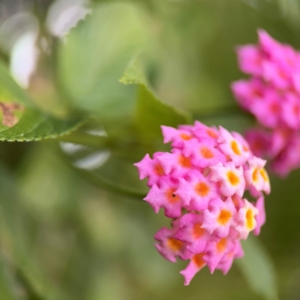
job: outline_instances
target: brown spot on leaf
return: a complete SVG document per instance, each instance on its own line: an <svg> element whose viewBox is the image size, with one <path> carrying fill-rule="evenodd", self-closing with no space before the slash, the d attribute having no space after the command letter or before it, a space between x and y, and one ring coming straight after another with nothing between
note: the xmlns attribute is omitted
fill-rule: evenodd
<svg viewBox="0 0 300 300"><path fill-rule="evenodd" d="M23 106L17 103L9 102L0 102L0 109L2 112L3 120L2 118L2 123L3 125L8 127L12 127L17 124L19 120L18 119L14 114L14 112L19 110L23 110Z"/></svg>

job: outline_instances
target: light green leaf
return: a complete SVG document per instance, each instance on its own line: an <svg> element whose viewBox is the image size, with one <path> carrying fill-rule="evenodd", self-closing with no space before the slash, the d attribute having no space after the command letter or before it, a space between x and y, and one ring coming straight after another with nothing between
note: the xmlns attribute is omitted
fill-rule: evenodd
<svg viewBox="0 0 300 300"><path fill-rule="evenodd" d="M191 116L185 112L179 110L159 100L149 86L145 75L143 71L143 67L139 57L135 57L131 62L120 80L123 84L134 84L138 85L137 100L135 115L135 119L138 132L140 133L141 137L148 140L149 139L161 138L161 131L160 126L163 125L171 126L175 127L181 124L186 124L191 123Z"/></svg>
<svg viewBox="0 0 300 300"><path fill-rule="evenodd" d="M249 284L252 289L263 297L268 300L277 300L278 298L277 290L276 285L275 270L271 259L266 251L256 238L250 236L247 240L242 243L245 254L245 256L241 259L236 260L236 262Z"/></svg>
<svg viewBox="0 0 300 300"><path fill-rule="evenodd" d="M135 87L122 85L118 80L122 75L130 60L136 52L144 47L145 43L148 39L148 27L145 20L144 11L138 6L131 3L115 3L113 4L105 4L95 5L91 14L75 28L71 32L67 38L66 42L61 45L59 59L60 63L59 74L63 85L72 102L79 107L105 118L115 116L126 115L131 111L134 105L135 95Z"/></svg>
<svg viewBox="0 0 300 300"><path fill-rule="evenodd" d="M16 109L13 113L17 118L18 122L12 128L0 123L0 141L35 141L44 139L55 138L68 134L83 124L84 120L82 117L73 117L65 119L59 119L49 115L38 109L25 91L13 80L4 64L0 60L0 101L4 103L17 103L21 105L21 109ZM3 121L3 113L0 111L1 118Z"/></svg>

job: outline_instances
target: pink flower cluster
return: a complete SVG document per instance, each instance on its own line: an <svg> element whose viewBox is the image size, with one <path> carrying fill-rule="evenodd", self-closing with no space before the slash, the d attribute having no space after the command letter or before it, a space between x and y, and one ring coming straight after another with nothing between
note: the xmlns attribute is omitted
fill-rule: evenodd
<svg viewBox="0 0 300 300"><path fill-rule="evenodd" d="M279 43L262 30L258 30L259 40L258 45L247 45L239 47L237 51L240 69L244 72L251 75L251 79L235 81L232 85L232 89L235 96L241 106L246 110L252 113L256 118L261 127L250 130L246 135L246 138L250 145L254 154L271 160L271 168L278 174L282 176L286 175L292 170L300 167L300 53L288 45Z"/></svg>
<svg viewBox="0 0 300 300"><path fill-rule="evenodd" d="M161 126L165 144L171 142L172 148L171 152L155 152L152 158L147 154L141 161L135 164L139 171L140 179L148 178L148 185L151 189L144 199L151 205L156 213L163 207L165 216L172 219L171 230L164 227L157 232L154 237L157 241L155 245L160 254L166 259L175 263L177 258L190 261L185 270L179 272L185 277L185 285L188 285L196 273L207 264L212 274L216 268L222 270L224 274L228 272L234 259L243 256L240 240L246 239L250 231L254 230L254 234L258 235L265 220L264 199L263 192L268 194L270 190L270 185L267 173L264 168L266 161L256 157L252 153L247 143L241 135L235 132L230 133L222 127L218 129L206 126L196 120L194 125L183 125L176 129L171 127ZM245 190L249 190L254 202L249 201L243 197Z"/></svg>

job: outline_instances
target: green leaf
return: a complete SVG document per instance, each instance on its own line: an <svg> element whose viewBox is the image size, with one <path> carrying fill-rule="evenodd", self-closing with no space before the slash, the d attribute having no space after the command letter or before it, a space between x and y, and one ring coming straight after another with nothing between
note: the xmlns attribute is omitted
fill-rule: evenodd
<svg viewBox="0 0 300 300"><path fill-rule="evenodd" d="M60 66L59 71L62 84L73 103L77 106L91 112L106 118L128 114L132 109L134 105L135 95L135 88L132 86L125 86L118 82L130 60L137 51L144 48L145 43L148 39L148 27L145 21L144 11L138 6L131 3L115 3L113 4L105 4L95 5L91 14L75 28L71 32L66 42L61 45L59 57Z"/></svg>
<svg viewBox="0 0 300 300"><path fill-rule="evenodd" d="M138 129L143 135L146 138L153 139L151 138L161 137L161 131L160 126L165 125L175 127L181 124L185 124L190 123L190 119L188 115L180 111L169 105L158 100L155 96L147 87L140 83L138 90L136 114L136 120L138 127Z"/></svg>
<svg viewBox="0 0 300 300"><path fill-rule="evenodd" d="M120 81L125 84L134 84L138 85L137 100L135 115L135 118L137 129L143 139L152 139L161 138L161 131L160 126L164 125L176 127L178 125L191 123L191 116L185 112L179 110L159 100L149 86L145 75L143 71L143 67L139 57L135 57L130 63Z"/></svg>
<svg viewBox="0 0 300 300"><path fill-rule="evenodd" d="M259 294L268 300L277 300L278 298L277 290L276 285L275 270L271 259L266 251L256 238L251 237L250 235L247 241L242 242L245 255L242 259L235 260L236 262L249 284L252 289L258 294Z"/></svg>
<svg viewBox="0 0 300 300"><path fill-rule="evenodd" d="M1 100L4 104L11 103L17 103L22 105L22 109L14 111L13 115L17 117L18 122L12 128L0 123L0 141L35 141L44 139L55 138L68 134L82 125L84 121L84 117L69 117L66 119L59 119L53 116L51 116L38 109L25 91L13 80L4 64L0 60L0 92ZM0 112L2 119L3 121L3 113Z"/></svg>
<svg viewBox="0 0 300 300"><path fill-rule="evenodd" d="M49 115L46 115L34 109L25 109L23 114L19 121L14 127L10 128L0 128L0 141L16 141L20 142L27 141L36 141L44 139L55 138L68 134L80 127L85 121L81 118L74 118L66 120L61 120Z"/></svg>

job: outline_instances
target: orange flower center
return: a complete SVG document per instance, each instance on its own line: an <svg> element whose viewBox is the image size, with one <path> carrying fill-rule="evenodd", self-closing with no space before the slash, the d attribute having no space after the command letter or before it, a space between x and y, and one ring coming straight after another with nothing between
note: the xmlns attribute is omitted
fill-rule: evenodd
<svg viewBox="0 0 300 300"><path fill-rule="evenodd" d="M194 263L198 268L202 268L205 264L204 260L203 259L203 255L205 254L201 253L199 254L197 254L193 256L192 260Z"/></svg>
<svg viewBox="0 0 300 300"><path fill-rule="evenodd" d="M196 185L195 189L196 193L200 196L203 197L207 196L208 192L209 194L210 188L205 182L200 182Z"/></svg>
<svg viewBox="0 0 300 300"><path fill-rule="evenodd" d="M232 217L232 213L228 210L224 210L226 209L222 210L221 210L217 220L219 224L224 225L226 225L231 218Z"/></svg>
<svg viewBox="0 0 300 300"><path fill-rule="evenodd" d="M181 139L186 141L191 139L192 137L193 136L183 133L180 134Z"/></svg>
<svg viewBox="0 0 300 300"><path fill-rule="evenodd" d="M231 143L231 148L233 152L237 155L241 155L241 150L240 152L239 146L236 140L233 140Z"/></svg>
<svg viewBox="0 0 300 300"><path fill-rule="evenodd" d="M233 172L232 171L228 171L227 175L228 179L231 184L231 185L236 186L240 181L239 177Z"/></svg>
<svg viewBox="0 0 300 300"><path fill-rule="evenodd" d="M207 147L203 146L200 150L200 153L203 158L210 159L214 157L214 155L212 151Z"/></svg>
<svg viewBox="0 0 300 300"><path fill-rule="evenodd" d="M175 194L176 189L174 188L170 188L170 189L166 191L166 196L169 203L175 203L179 201L180 199L180 197Z"/></svg>
<svg viewBox="0 0 300 300"><path fill-rule="evenodd" d="M196 223L193 227L193 235L195 239L197 239L201 237L205 234L205 229L201 228L201 224L200 223Z"/></svg>
<svg viewBox="0 0 300 300"><path fill-rule="evenodd" d="M216 245L217 250L219 253L224 252L226 247L227 241L227 239L226 238L222 238Z"/></svg>
<svg viewBox="0 0 300 300"><path fill-rule="evenodd" d="M179 163L182 167L186 168L190 168L191 167L191 163L190 158L186 157L182 155L180 155L179 159Z"/></svg>
<svg viewBox="0 0 300 300"><path fill-rule="evenodd" d="M165 174L163 169L161 165L160 164L156 164L154 167L154 171L156 174L157 175L161 176Z"/></svg>
<svg viewBox="0 0 300 300"><path fill-rule="evenodd" d="M211 129L207 129L206 131L208 135L212 138L216 139L218 136L215 131Z"/></svg>
<svg viewBox="0 0 300 300"><path fill-rule="evenodd" d="M181 250L183 246L183 242L174 238L170 238L167 240L167 244L168 248L175 252L177 252L181 251Z"/></svg>

